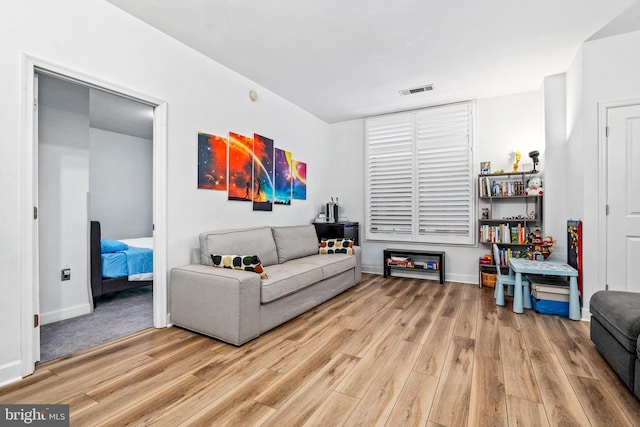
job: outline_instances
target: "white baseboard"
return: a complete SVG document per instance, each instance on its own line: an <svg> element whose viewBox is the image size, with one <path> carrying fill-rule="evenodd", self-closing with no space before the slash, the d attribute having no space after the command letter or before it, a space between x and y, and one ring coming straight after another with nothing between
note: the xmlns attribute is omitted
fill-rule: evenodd
<svg viewBox="0 0 640 427"><path fill-rule="evenodd" d="M0 386L3 386L23 379L21 374L22 370L21 360L15 360L17 361L10 362L6 364L0 365Z"/></svg>
<svg viewBox="0 0 640 427"><path fill-rule="evenodd" d="M465 283L478 285L478 277L476 274L470 275L446 273L445 280L450 282ZM419 272L412 272L409 268L406 272L395 269L393 275L397 277L419 278L423 278L435 280L439 280L438 272L433 271L433 274L426 274ZM362 265L362 272L373 274L384 275L383 270L381 266Z"/></svg>
<svg viewBox="0 0 640 427"><path fill-rule="evenodd" d="M40 321L41 325L44 325L71 318L91 313L91 305L87 303L55 311L40 314Z"/></svg>

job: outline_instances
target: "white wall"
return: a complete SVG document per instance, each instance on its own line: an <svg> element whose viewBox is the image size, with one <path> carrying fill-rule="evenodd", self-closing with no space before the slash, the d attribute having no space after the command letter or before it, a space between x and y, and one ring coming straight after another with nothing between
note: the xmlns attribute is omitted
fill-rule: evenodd
<svg viewBox="0 0 640 427"><path fill-rule="evenodd" d="M39 106L38 111L39 145L38 156L39 168L39 267L41 324L46 324L84 314L90 313L88 286L88 203L87 198L89 187L89 89L44 76L39 77ZM67 281L60 280L62 268L71 268L71 278Z"/></svg>
<svg viewBox="0 0 640 427"><path fill-rule="evenodd" d="M153 235L152 188L153 166L152 161L153 141L145 139L98 129L91 128L89 132L90 138L89 146L90 158L90 178L89 183L91 220L100 221L102 237L114 239L148 237Z"/></svg>
<svg viewBox="0 0 640 427"><path fill-rule="evenodd" d="M536 150L543 152L542 135L542 97L540 91L533 91L513 95L477 100L477 150L474 174L479 173L479 161L491 161L493 171L502 168L510 172L513 165L515 151L520 150L523 154L521 162L530 161L527 155L529 151ZM328 175L329 187L339 189L334 191L345 204L345 213L349 218L360 222L361 228L362 263L364 271L382 273L383 264L382 253L385 248L399 246L391 242L364 241L365 214L364 127L363 119L331 124L331 136L330 141L333 153L341 153L332 160L336 170L343 171L354 170L355 174L347 179L341 174ZM478 282L478 257L491 250L488 246L473 247L453 246L443 246L403 243L401 247L440 250L446 251L446 280L474 283Z"/></svg>
<svg viewBox="0 0 640 427"><path fill-rule="evenodd" d="M24 110L30 107L30 100L23 106L23 55L28 55L167 102L168 108L167 134L168 140L167 169L167 263L169 268L190 263L190 248L197 246L198 233L210 229L256 225L308 224L330 193L327 175L330 168L329 125L240 75L205 57L101 0L34 0L23 2L0 2L0 61L3 77L0 81L0 133L3 137L0 146L0 182L8 184L0 186L1 213L0 234L4 249L0 261L0 367L0 383L20 376L21 251L22 247L21 226L31 220L20 217L22 198L19 184L24 178L21 163L23 128L21 122ZM225 136L230 130L250 136L255 132L273 139L277 147L291 151L295 159L308 162L307 201L294 200L291 206L274 206L274 212L252 212L250 203L228 202L224 192L197 189L197 134L199 130ZM251 102L248 94L252 88L259 93L258 102Z"/></svg>
<svg viewBox="0 0 640 427"><path fill-rule="evenodd" d="M490 161L492 173L502 168L506 173L512 170L516 151L521 151L520 171L527 162L531 166L531 160L528 156L529 151L538 150L543 154L543 137L541 93L538 91L534 91L478 100L477 125L477 162ZM542 157L539 169L544 166L544 157Z"/></svg>
<svg viewBox="0 0 640 427"><path fill-rule="evenodd" d="M598 186L601 178L599 170L598 135L598 103L640 98L640 55L640 31L587 42L583 46L580 54L576 57L567 74L567 107L568 111L567 130L571 155L570 168L577 182L570 182L567 188L568 212L573 216L580 216L583 220L583 289L584 293L583 318L588 318L589 302L592 294L599 290L604 289L605 267L603 260L599 255L606 242L598 240L598 229L603 203L598 196Z"/></svg>
<svg viewBox="0 0 640 427"><path fill-rule="evenodd" d="M566 184L569 178L567 164L569 155L566 133L566 87L565 74L558 74L544 79L543 91L544 97L543 111L544 125L544 160L543 169L545 182L550 184L544 188L543 210L544 228L545 235L552 235L556 240L556 245L550 259L565 262L567 261L567 220L572 218L567 214Z"/></svg>

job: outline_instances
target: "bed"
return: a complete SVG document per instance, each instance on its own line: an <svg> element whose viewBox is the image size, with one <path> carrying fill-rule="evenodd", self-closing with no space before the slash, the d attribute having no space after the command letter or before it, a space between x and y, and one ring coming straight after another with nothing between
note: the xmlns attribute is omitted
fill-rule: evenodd
<svg viewBox="0 0 640 427"><path fill-rule="evenodd" d="M90 246L91 285L93 301L95 306L97 297L126 290L153 285L153 243L152 238L118 240L102 239L100 221L91 221Z"/></svg>

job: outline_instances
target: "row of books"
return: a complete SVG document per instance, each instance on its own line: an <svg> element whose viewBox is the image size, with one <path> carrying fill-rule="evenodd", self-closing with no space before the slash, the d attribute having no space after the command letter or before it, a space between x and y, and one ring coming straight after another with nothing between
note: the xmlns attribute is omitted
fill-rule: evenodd
<svg viewBox="0 0 640 427"><path fill-rule="evenodd" d="M525 194L526 187L522 181L491 181L489 177L482 177L480 180L480 197L499 197L520 196Z"/></svg>
<svg viewBox="0 0 640 427"><path fill-rule="evenodd" d="M528 243L526 234L526 229L522 224L518 224L512 227L509 223L505 223L494 225L486 224L480 225L480 242L489 243L499 243L522 244Z"/></svg>
<svg viewBox="0 0 640 427"><path fill-rule="evenodd" d="M406 257L392 257L386 259L387 266L397 267L412 268L416 268L430 270L439 270L439 261L414 261L410 258Z"/></svg>
<svg viewBox="0 0 640 427"><path fill-rule="evenodd" d="M513 257L519 258L523 255L522 251L513 250L510 248L502 248L499 253L500 258L495 265L499 265L503 267L509 266L509 260ZM492 265L494 262L491 255L486 255L479 259L479 265Z"/></svg>
<svg viewBox="0 0 640 427"><path fill-rule="evenodd" d="M503 267L508 267L509 265L509 260L513 257L519 258L523 255L521 251L512 250L511 248L502 248L500 251L500 256L499 265Z"/></svg>

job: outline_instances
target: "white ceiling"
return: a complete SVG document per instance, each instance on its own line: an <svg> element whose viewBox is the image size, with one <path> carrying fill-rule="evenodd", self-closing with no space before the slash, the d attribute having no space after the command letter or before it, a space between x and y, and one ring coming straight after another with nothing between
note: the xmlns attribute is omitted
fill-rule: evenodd
<svg viewBox="0 0 640 427"><path fill-rule="evenodd" d="M188 0L106 0L111 3L297 105L329 123L378 114L469 99L482 98L539 89L545 76L565 72L584 41L591 37L637 2L633 0L352 0ZM434 91L401 97L398 90L434 83Z"/></svg>

